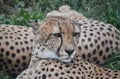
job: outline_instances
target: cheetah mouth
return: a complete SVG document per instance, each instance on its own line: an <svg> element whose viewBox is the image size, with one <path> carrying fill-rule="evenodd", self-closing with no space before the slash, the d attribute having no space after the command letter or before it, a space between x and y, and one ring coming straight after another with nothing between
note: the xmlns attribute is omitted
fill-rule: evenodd
<svg viewBox="0 0 120 79"><path fill-rule="evenodd" d="M63 62L70 62L74 59L70 57L66 57L68 58L61 58L60 60Z"/></svg>

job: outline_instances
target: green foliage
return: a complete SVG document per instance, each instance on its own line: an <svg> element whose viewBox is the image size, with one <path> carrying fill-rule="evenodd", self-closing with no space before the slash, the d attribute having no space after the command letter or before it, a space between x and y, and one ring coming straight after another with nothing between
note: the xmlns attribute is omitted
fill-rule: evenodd
<svg viewBox="0 0 120 79"><path fill-rule="evenodd" d="M112 68L113 69L120 70L120 51L118 52L110 58L104 63L103 67Z"/></svg>
<svg viewBox="0 0 120 79"><path fill-rule="evenodd" d="M37 20L38 18L43 19L43 17L42 16L50 11L57 9L62 5L69 5L74 9L82 13L89 18L92 18L98 20L103 21L107 23L113 24L115 27L120 28L120 9L119 4L120 6L120 0L23 0L25 1L21 0L1 0L0 3L1 8L2 8L0 13L5 13L8 17L8 14L12 14L14 15L8 18L12 18L12 20L13 21L9 23L12 23L17 17L17 22L14 23L17 24L21 24L22 22L22 25L28 25L26 21L28 21L29 18L32 19L31 15L33 15L37 14ZM8 19L8 24L9 22L11 19ZM22 15L21 13L20 11L22 11Z"/></svg>
<svg viewBox="0 0 120 79"><path fill-rule="evenodd" d="M15 79L13 78L5 72L1 71L0 72L0 79Z"/></svg>
<svg viewBox="0 0 120 79"><path fill-rule="evenodd" d="M43 13L37 12L32 13L27 10L23 9L21 9L19 13L15 15L10 16L10 18L8 18L4 15L6 14L1 14L0 17L0 24L13 24L20 25L29 26L29 20L32 20L30 19L35 20L37 20L35 19L39 20L43 19L45 15Z"/></svg>

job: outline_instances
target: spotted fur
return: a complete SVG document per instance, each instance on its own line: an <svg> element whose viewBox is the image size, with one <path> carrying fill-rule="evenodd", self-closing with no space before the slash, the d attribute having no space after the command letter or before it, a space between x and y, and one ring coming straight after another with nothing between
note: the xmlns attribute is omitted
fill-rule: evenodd
<svg viewBox="0 0 120 79"><path fill-rule="evenodd" d="M15 75L19 74L21 72L26 68L27 68L30 60L30 54L32 49L33 43L33 36L34 36L31 28L27 28L22 26L14 25L0 25L0 69L4 69L3 70Z"/></svg>

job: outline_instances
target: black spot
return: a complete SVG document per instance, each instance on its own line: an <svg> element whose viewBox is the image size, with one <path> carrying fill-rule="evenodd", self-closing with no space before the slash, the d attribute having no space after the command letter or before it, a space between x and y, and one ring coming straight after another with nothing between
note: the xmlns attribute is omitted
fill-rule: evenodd
<svg viewBox="0 0 120 79"><path fill-rule="evenodd" d="M86 49L88 49L88 46L86 45L83 47Z"/></svg>
<svg viewBox="0 0 120 79"><path fill-rule="evenodd" d="M15 45L18 45L18 42L15 42Z"/></svg>
<svg viewBox="0 0 120 79"><path fill-rule="evenodd" d="M87 37L86 33L84 36L85 37Z"/></svg>
<svg viewBox="0 0 120 79"><path fill-rule="evenodd" d="M93 61L97 61L97 57L95 57L94 56Z"/></svg>
<svg viewBox="0 0 120 79"><path fill-rule="evenodd" d="M27 43L28 45L28 41L24 41L26 45Z"/></svg>
<svg viewBox="0 0 120 79"><path fill-rule="evenodd" d="M8 37L11 39L14 37L10 36Z"/></svg>
<svg viewBox="0 0 120 79"><path fill-rule="evenodd" d="M20 42L21 45L23 45L23 42Z"/></svg>
<svg viewBox="0 0 120 79"><path fill-rule="evenodd" d="M91 57L91 53L89 53L87 55L89 59Z"/></svg>
<svg viewBox="0 0 120 79"><path fill-rule="evenodd" d="M25 50L25 48L22 48L23 53Z"/></svg>
<svg viewBox="0 0 120 79"><path fill-rule="evenodd" d="M59 69L62 70L64 68L61 66L59 66Z"/></svg>
<svg viewBox="0 0 120 79"><path fill-rule="evenodd" d="M109 42L112 46L113 43L111 39Z"/></svg>
<svg viewBox="0 0 120 79"><path fill-rule="evenodd" d="M7 41L4 43L7 45L9 45L9 42Z"/></svg>
<svg viewBox="0 0 120 79"><path fill-rule="evenodd" d="M91 38L88 38L89 43L91 40Z"/></svg>
<svg viewBox="0 0 120 79"><path fill-rule="evenodd" d="M54 68L51 68L50 71L53 72L54 70Z"/></svg>
<svg viewBox="0 0 120 79"><path fill-rule="evenodd" d="M41 74L41 72L38 72L38 74Z"/></svg>
<svg viewBox="0 0 120 79"><path fill-rule="evenodd" d="M23 36L23 34L19 34L19 36Z"/></svg>
<svg viewBox="0 0 120 79"><path fill-rule="evenodd" d="M22 38L18 37L16 38L19 40Z"/></svg>
<svg viewBox="0 0 120 79"><path fill-rule="evenodd" d="M64 75L66 73L62 72L61 75Z"/></svg>
<svg viewBox="0 0 120 79"><path fill-rule="evenodd" d="M90 33L90 36L93 36L93 33Z"/></svg>
<svg viewBox="0 0 120 79"><path fill-rule="evenodd" d="M84 28L89 28L86 26L84 26Z"/></svg>
<svg viewBox="0 0 120 79"><path fill-rule="evenodd" d="M99 28L94 28L96 30Z"/></svg>
<svg viewBox="0 0 120 79"><path fill-rule="evenodd" d="M92 44L91 42L90 47L93 47L93 43Z"/></svg>
<svg viewBox="0 0 120 79"><path fill-rule="evenodd" d="M99 50L100 49L100 45L97 45L97 49Z"/></svg>
<svg viewBox="0 0 120 79"><path fill-rule="evenodd" d="M56 78L58 75L58 73L55 73Z"/></svg>
<svg viewBox="0 0 120 79"><path fill-rule="evenodd" d="M20 49L16 49L16 52L19 53L20 53Z"/></svg>
<svg viewBox="0 0 120 79"><path fill-rule="evenodd" d="M24 39L27 39L27 37L24 37Z"/></svg>
<svg viewBox="0 0 120 79"><path fill-rule="evenodd" d="M105 44L103 40L101 43L101 46L104 46Z"/></svg>
<svg viewBox="0 0 120 79"><path fill-rule="evenodd" d="M86 33L86 31L83 31L83 33Z"/></svg>
<svg viewBox="0 0 120 79"><path fill-rule="evenodd" d="M117 35L116 38L118 40L120 40L120 39Z"/></svg>
<svg viewBox="0 0 120 79"><path fill-rule="evenodd" d="M94 43L97 43L98 42L96 38L94 41Z"/></svg>
<svg viewBox="0 0 120 79"><path fill-rule="evenodd" d="M93 53L94 56L96 53L96 49L94 49L92 53Z"/></svg>
<svg viewBox="0 0 120 79"><path fill-rule="evenodd" d="M21 32L19 29L18 32Z"/></svg>
<svg viewBox="0 0 120 79"><path fill-rule="evenodd" d="M105 33L101 33L104 34L102 35L106 37L106 34Z"/></svg>
<svg viewBox="0 0 120 79"><path fill-rule="evenodd" d="M105 26L105 24L101 24L101 26Z"/></svg>
<svg viewBox="0 0 120 79"><path fill-rule="evenodd" d="M24 32L27 32L27 30L24 30Z"/></svg>
<svg viewBox="0 0 120 79"><path fill-rule="evenodd" d="M108 42L108 40L105 40L106 45Z"/></svg>
<svg viewBox="0 0 120 79"><path fill-rule="evenodd" d="M65 67L67 67L67 68L71 65L66 64Z"/></svg>
<svg viewBox="0 0 120 79"><path fill-rule="evenodd" d="M13 58L17 55L13 53L12 56Z"/></svg>
<svg viewBox="0 0 120 79"><path fill-rule="evenodd" d="M98 59L96 62L97 65L101 63L100 62Z"/></svg>
<svg viewBox="0 0 120 79"><path fill-rule="evenodd" d="M101 40L100 36L99 38L98 36L98 40Z"/></svg>
<svg viewBox="0 0 120 79"><path fill-rule="evenodd" d="M28 36L28 34L24 34L27 36Z"/></svg>
<svg viewBox="0 0 120 79"><path fill-rule="evenodd" d="M99 56L102 56L103 52L101 49L99 52Z"/></svg>
<svg viewBox="0 0 120 79"><path fill-rule="evenodd" d="M94 26L94 24L90 25L93 26Z"/></svg>
<svg viewBox="0 0 120 79"><path fill-rule="evenodd" d="M103 30L105 28L101 27L100 26L100 30Z"/></svg>
<svg viewBox="0 0 120 79"><path fill-rule="evenodd" d="M20 59L17 59L16 62L17 63L19 64L20 63Z"/></svg>
<svg viewBox="0 0 120 79"><path fill-rule="evenodd" d="M0 57L3 57L3 55L4 54L0 53Z"/></svg>
<svg viewBox="0 0 120 79"><path fill-rule="evenodd" d="M20 68L18 68L17 71L20 72L23 70Z"/></svg>
<svg viewBox="0 0 120 79"><path fill-rule="evenodd" d="M51 74L49 74L48 77L51 77Z"/></svg>
<svg viewBox="0 0 120 79"><path fill-rule="evenodd" d="M9 50L8 52L7 50L5 54L7 55L5 56L7 56L11 55L10 54Z"/></svg>
<svg viewBox="0 0 120 79"><path fill-rule="evenodd" d="M13 72L17 71L13 68L10 70Z"/></svg>
<svg viewBox="0 0 120 79"><path fill-rule="evenodd" d="M14 50L14 47L12 46L9 47L11 48L9 49Z"/></svg>
<svg viewBox="0 0 120 79"><path fill-rule="evenodd" d="M85 42L85 39L80 40L83 42Z"/></svg>
<svg viewBox="0 0 120 79"><path fill-rule="evenodd" d="M26 47L27 50L29 50L29 47Z"/></svg>
<svg viewBox="0 0 120 79"><path fill-rule="evenodd" d="M11 61L13 60L9 59L6 61L10 64L13 62Z"/></svg>
<svg viewBox="0 0 120 79"><path fill-rule="evenodd" d="M111 32L113 30L110 28L107 29Z"/></svg>
<svg viewBox="0 0 120 79"><path fill-rule="evenodd" d="M113 39L114 38L114 34L112 34Z"/></svg>
<svg viewBox="0 0 120 79"><path fill-rule="evenodd" d="M110 36L110 34L111 33L107 32L107 35Z"/></svg>
<svg viewBox="0 0 120 79"><path fill-rule="evenodd" d="M117 45L119 45L119 43L117 42L114 43Z"/></svg>
<svg viewBox="0 0 120 79"><path fill-rule="evenodd" d="M86 55L84 54L82 54L82 58L85 59L86 57Z"/></svg>
<svg viewBox="0 0 120 79"><path fill-rule="evenodd" d="M78 49L81 50L82 49L81 46L78 46Z"/></svg>
<svg viewBox="0 0 120 79"><path fill-rule="evenodd" d="M73 79L73 77L71 75L69 79Z"/></svg>
<svg viewBox="0 0 120 79"><path fill-rule="evenodd" d="M97 32L98 35L100 35L100 32Z"/></svg>
<svg viewBox="0 0 120 79"><path fill-rule="evenodd" d="M4 48L1 48L0 50L3 54L4 50L5 52Z"/></svg>
<svg viewBox="0 0 120 79"><path fill-rule="evenodd" d="M18 67L17 63L16 65L15 63L14 67Z"/></svg>
<svg viewBox="0 0 120 79"><path fill-rule="evenodd" d="M22 56L22 60L26 60L26 56Z"/></svg>
<svg viewBox="0 0 120 79"><path fill-rule="evenodd" d="M103 59L104 60L106 60L106 56L104 54Z"/></svg>
<svg viewBox="0 0 120 79"><path fill-rule="evenodd" d="M63 77L59 77L59 79L63 79Z"/></svg>
<svg viewBox="0 0 120 79"><path fill-rule="evenodd" d="M27 64L28 63L24 62L23 61L22 66L27 66Z"/></svg>
<svg viewBox="0 0 120 79"><path fill-rule="evenodd" d="M0 39L3 39L2 35L1 37L0 35Z"/></svg>
<svg viewBox="0 0 120 79"><path fill-rule="evenodd" d="M30 39L31 42L33 42L33 39Z"/></svg>
<svg viewBox="0 0 120 79"><path fill-rule="evenodd" d="M109 47L106 47L106 51L108 54L109 51Z"/></svg>
<svg viewBox="0 0 120 79"><path fill-rule="evenodd" d="M90 31L93 31L93 29L90 29Z"/></svg>
<svg viewBox="0 0 120 79"><path fill-rule="evenodd" d="M42 79L46 79L46 75L44 73L42 76Z"/></svg>

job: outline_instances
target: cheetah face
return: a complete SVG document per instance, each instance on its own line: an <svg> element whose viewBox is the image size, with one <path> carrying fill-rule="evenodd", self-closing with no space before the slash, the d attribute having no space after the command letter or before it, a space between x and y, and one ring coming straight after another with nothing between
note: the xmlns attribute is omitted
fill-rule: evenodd
<svg viewBox="0 0 120 79"><path fill-rule="evenodd" d="M77 47L78 41L80 34L80 29L79 27L74 25L74 24L70 19L63 17L53 16L49 16L51 17L48 17L39 24L40 27L35 31L35 47L34 54L35 52L37 53L36 56L42 58L53 58L58 59L64 62L70 62L75 56L77 52Z"/></svg>

